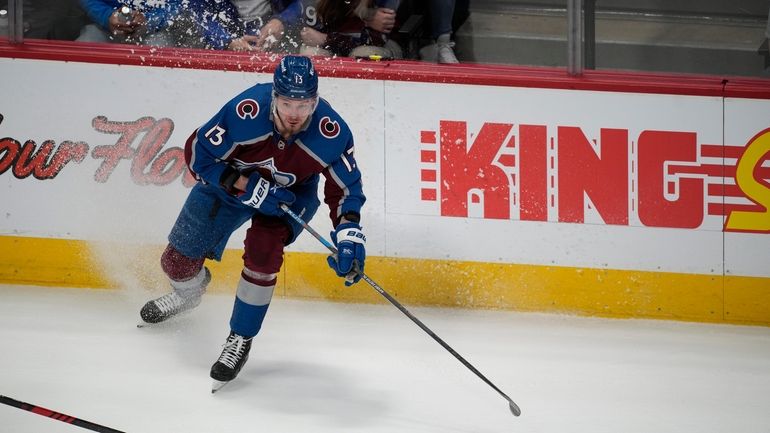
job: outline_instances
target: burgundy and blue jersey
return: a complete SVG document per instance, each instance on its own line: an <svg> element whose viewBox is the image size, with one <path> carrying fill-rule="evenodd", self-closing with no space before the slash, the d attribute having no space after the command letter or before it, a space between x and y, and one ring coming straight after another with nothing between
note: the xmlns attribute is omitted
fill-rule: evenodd
<svg viewBox="0 0 770 433"><path fill-rule="evenodd" d="M361 176L354 157L354 141L349 127L328 102L319 97L318 106L301 131L287 140L281 137L275 128L271 111L272 83L256 85L246 90L227 103L216 115L197 130L188 140L185 151L188 167L196 178L216 186L229 165L247 176L256 170L263 178L294 191L299 191L305 185L317 182L321 173L325 178L324 199L330 209L330 216L335 226L341 216L349 212L359 213L365 200L362 187Z"/></svg>

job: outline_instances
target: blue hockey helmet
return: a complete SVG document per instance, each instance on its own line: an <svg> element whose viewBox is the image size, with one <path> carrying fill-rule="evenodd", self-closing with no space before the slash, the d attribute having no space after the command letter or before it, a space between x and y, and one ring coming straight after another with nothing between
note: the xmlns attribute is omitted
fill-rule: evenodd
<svg viewBox="0 0 770 433"><path fill-rule="evenodd" d="M309 99L317 96L318 86L318 77L311 61L309 57L303 56L287 55L281 61L274 73L273 90L277 95L294 99Z"/></svg>

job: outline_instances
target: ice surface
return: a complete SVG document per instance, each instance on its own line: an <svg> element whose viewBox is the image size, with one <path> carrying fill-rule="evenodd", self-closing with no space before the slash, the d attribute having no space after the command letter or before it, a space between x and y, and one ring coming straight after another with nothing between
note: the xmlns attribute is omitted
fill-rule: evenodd
<svg viewBox="0 0 770 433"><path fill-rule="evenodd" d="M522 417L512 417L506 402L391 305L358 305L282 299L274 299L261 334L256 337L249 360L237 380L212 396L208 372L227 334L232 297L208 294L198 309L170 323L138 330L138 308L153 294L143 289L109 291L0 285L0 394L127 432L167 433L324 432L585 432L640 433L661 432L768 433L770 425L770 328L633 320L610 320L553 315L453 309L409 308L418 317L521 406ZM0 404L0 432L82 432L86 430Z"/></svg>

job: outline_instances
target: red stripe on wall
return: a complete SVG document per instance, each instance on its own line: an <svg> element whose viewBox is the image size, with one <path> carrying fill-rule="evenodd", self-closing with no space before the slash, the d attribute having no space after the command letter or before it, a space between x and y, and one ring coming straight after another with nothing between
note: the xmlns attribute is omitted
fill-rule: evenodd
<svg viewBox="0 0 770 433"><path fill-rule="evenodd" d="M708 203L707 209L709 215L729 215L730 212L735 211L758 212L764 212L765 210L762 206L754 204L732 204L712 203Z"/></svg>
<svg viewBox="0 0 770 433"><path fill-rule="evenodd" d="M707 190L709 196L720 197L724 196L727 197L745 197L745 195L741 189L737 185L719 184L709 184Z"/></svg>
<svg viewBox="0 0 770 433"><path fill-rule="evenodd" d="M668 174L698 174L715 177L733 177L736 170L734 166L710 164L704 164L699 166L687 166L671 165L668 170Z"/></svg>
<svg viewBox="0 0 770 433"><path fill-rule="evenodd" d="M705 144L701 146L701 156L705 157L726 158L734 158L739 159L743 154L746 148L742 146L728 146Z"/></svg>
<svg viewBox="0 0 770 433"><path fill-rule="evenodd" d="M411 60L389 61L363 61L347 58L315 58L315 65L321 75L331 77L419 82L489 85L497 86L592 90L642 93L732 97L770 99L770 86L767 79L688 74L679 74L594 70L585 70L582 76L576 77L568 75L565 68L512 66L508 65L463 63L455 65L440 65ZM4 40L0 42L0 57L78 62L179 68L272 73L279 59L270 54L256 54L244 52L147 47L115 44L100 44L26 39L23 44L11 44Z"/></svg>

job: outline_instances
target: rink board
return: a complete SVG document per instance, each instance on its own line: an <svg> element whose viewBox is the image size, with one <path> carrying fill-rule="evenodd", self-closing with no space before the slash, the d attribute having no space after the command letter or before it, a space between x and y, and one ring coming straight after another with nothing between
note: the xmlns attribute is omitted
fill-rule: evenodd
<svg viewBox="0 0 770 433"><path fill-rule="evenodd" d="M404 304L476 308L487 308L627 318L650 318L707 322L756 324L770 326L770 295L767 278L688 274L549 266L396 258L370 257L367 261L367 274ZM102 288L115 288L153 292L165 290L167 282L157 263L164 246L154 247L44 238L1 236L0 282L41 286ZM274 294L295 298L329 299L333 301L374 303L384 301L377 292L364 283L351 287L345 287L326 265L325 255L317 253L288 252ZM214 276L209 291L234 293L241 267L241 250L228 249L222 262L208 262Z"/></svg>
<svg viewBox="0 0 770 433"><path fill-rule="evenodd" d="M320 91L347 120L356 138L356 158L362 170L367 198L362 220L368 239L367 273L398 298L408 303L631 317L651 317L718 322L770 324L770 143L770 101L763 99L437 83L321 77ZM188 135L231 97L255 82L269 80L269 74L50 61L0 59L4 77L22 77L36 86L22 86L12 80L0 81L0 93L15 104L4 107L0 136L0 175L4 214L0 222L0 282L85 287L165 287L157 260L191 182L181 161L181 146ZM365 285L346 289L325 266L323 247L311 236L302 236L288 251L277 294L374 303L377 294ZM214 290L232 290L239 273L243 229L232 235L224 262L215 266ZM324 235L331 227L324 207L311 224Z"/></svg>

